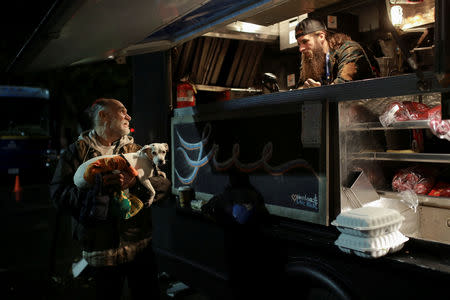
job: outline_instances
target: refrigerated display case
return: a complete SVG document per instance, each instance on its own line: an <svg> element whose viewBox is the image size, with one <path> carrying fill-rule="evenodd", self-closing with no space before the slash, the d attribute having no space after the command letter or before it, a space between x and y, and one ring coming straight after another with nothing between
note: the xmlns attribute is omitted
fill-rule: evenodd
<svg viewBox="0 0 450 300"><path fill-rule="evenodd" d="M450 142L446 137L446 127L436 131L433 112L440 111L442 93L424 93L420 94L358 100L339 103L339 135L341 202L341 211L369 205L388 207L398 210L405 218L401 231L407 236L450 244L450 195L446 192L450 186ZM355 178L355 174L365 174L367 185L361 185L361 176ZM376 192L376 197L366 197L367 193L372 190ZM447 126L449 121L441 120L442 125Z"/></svg>

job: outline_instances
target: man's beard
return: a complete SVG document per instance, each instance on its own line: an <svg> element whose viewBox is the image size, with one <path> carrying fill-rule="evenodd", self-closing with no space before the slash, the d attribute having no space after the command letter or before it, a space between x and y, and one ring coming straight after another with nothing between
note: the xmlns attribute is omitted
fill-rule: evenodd
<svg viewBox="0 0 450 300"><path fill-rule="evenodd" d="M110 120L110 122L106 124L106 127L110 130L108 131L113 132L118 135L123 136L129 134L130 132L129 128L125 128L122 126L122 122L124 121L117 119L119 118L114 117L114 118Z"/></svg>
<svg viewBox="0 0 450 300"><path fill-rule="evenodd" d="M321 81L322 78L325 72L325 66L326 60L325 55L322 49L316 49L312 50L307 50L302 53L301 60L301 64L300 81L303 82L310 78L316 81Z"/></svg>

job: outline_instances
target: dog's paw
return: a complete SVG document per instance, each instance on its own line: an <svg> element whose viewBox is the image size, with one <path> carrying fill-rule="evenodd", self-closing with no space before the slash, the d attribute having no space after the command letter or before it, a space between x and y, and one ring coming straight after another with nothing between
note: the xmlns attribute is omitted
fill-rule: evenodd
<svg viewBox="0 0 450 300"><path fill-rule="evenodd" d="M155 197L153 196L151 196L149 200L145 203L145 207L150 207L153 202Z"/></svg>

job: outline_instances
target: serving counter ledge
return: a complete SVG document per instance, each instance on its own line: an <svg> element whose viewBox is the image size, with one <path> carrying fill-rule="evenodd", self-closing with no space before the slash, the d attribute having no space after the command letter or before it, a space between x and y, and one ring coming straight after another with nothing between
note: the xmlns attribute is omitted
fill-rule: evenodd
<svg viewBox="0 0 450 300"><path fill-rule="evenodd" d="M296 104L306 101L345 101L363 99L409 95L437 92L450 92L450 88L442 89L432 72L425 72L424 77L431 89L424 91L417 88L419 80L415 74L411 74L362 80L333 85L324 86L320 87L267 94L248 97L226 101L203 104L199 103L194 107L179 108L174 110L174 117L180 117L190 115L208 115L216 113L220 114L225 111L237 111L245 109L260 108L270 109L272 106Z"/></svg>

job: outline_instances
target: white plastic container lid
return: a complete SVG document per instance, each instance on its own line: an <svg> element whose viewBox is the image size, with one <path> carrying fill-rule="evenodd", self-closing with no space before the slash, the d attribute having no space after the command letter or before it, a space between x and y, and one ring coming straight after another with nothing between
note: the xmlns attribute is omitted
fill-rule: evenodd
<svg viewBox="0 0 450 300"><path fill-rule="evenodd" d="M336 220L331 223L332 225L337 226L365 231L373 230L389 226L393 224L401 223L405 218L397 211L393 209L386 208L380 207L371 207L367 206L365 207L358 208L344 212L343 212L337 216Z"/></svg>

